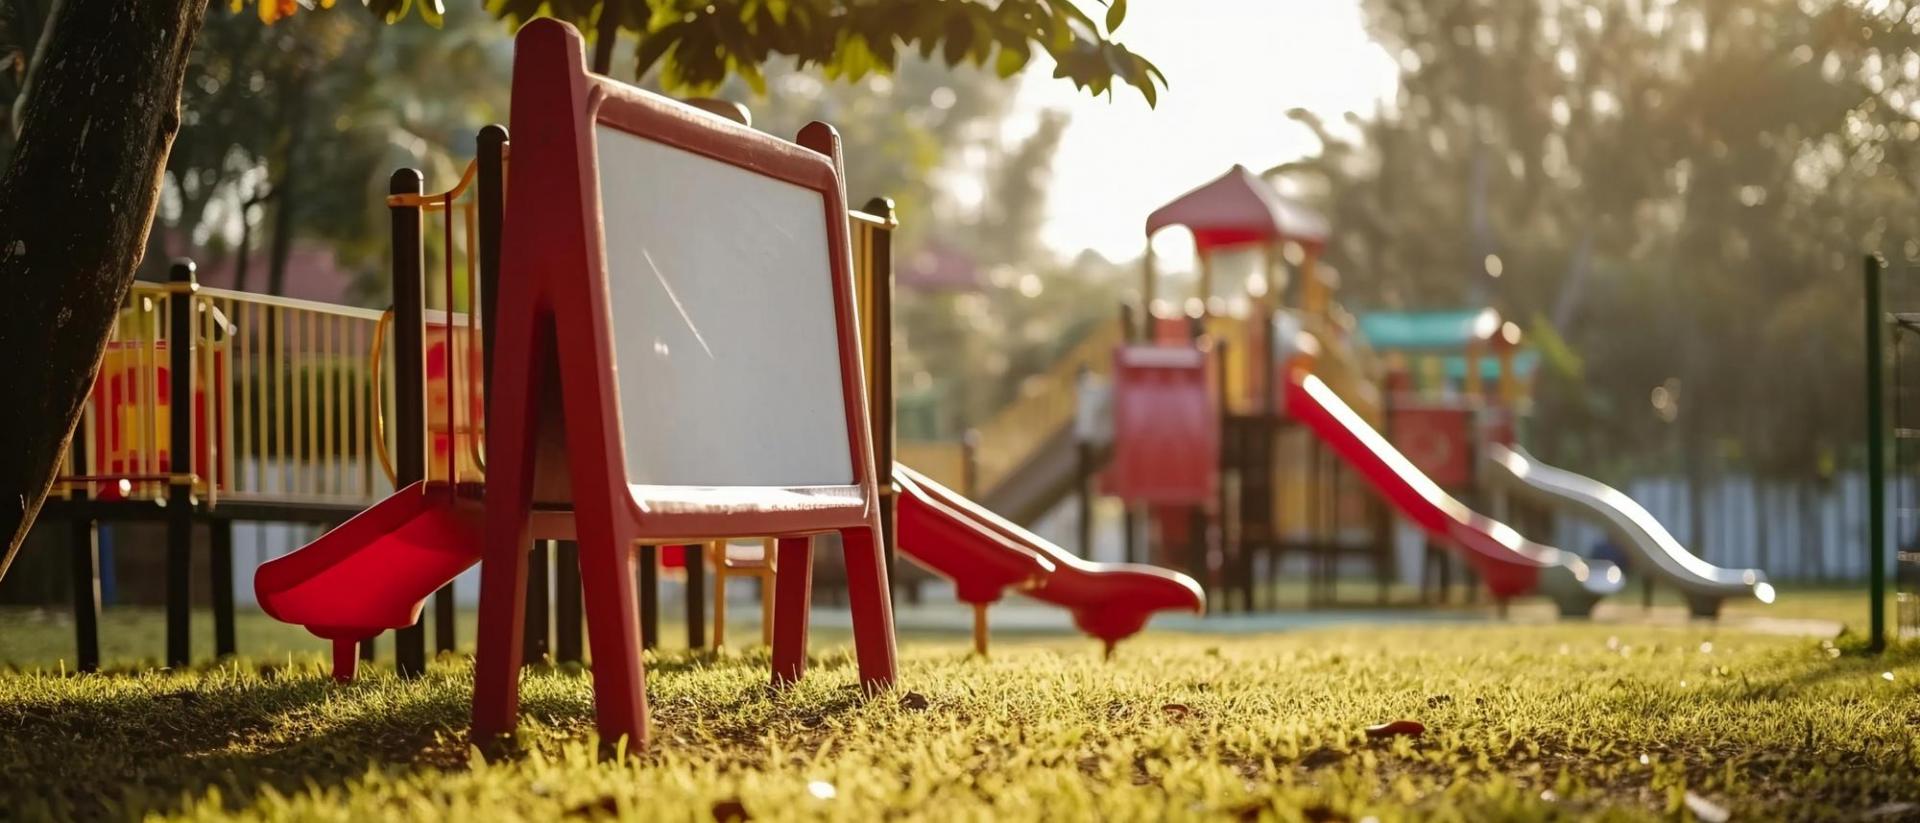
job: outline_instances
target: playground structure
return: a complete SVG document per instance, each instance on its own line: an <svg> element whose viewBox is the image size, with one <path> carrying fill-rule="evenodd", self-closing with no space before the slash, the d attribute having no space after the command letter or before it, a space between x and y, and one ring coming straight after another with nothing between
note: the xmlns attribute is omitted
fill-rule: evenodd
<svg viewBox="0 0 1920 823"><path fill-rule="evenodd" d="M1596 481L1540 463L1519 449L1538 353L1522 347L1519 327L1490 308L1352 315L1334 300L1339 274L1318 262L1329 231L1325 219L1281 195L1265 180L1238 166L1156 210L1146 221L1147 237L1176 226L1192 232L1197 260L1197 293L1182 300L1160 299L1158 262L1148 242L1140 305L1123 308L1121 323L1100 326L1050 369L1028 381L1019 401L968 438L956 473L962 488L1010 498L1002 509L1029 523L1089 479L1073 473L1074 374L1089 370L1112 382L1114 442L1093 452L1101 469L1099 490L1127 503L1126 555L1184 569L1224 596L1218 607L1252 609L1264 591L1272 604L1282 558L1293 552L1308 559L1308 606L1331 605L1342 558L1357 557L1370 564L1384 603L1392 565L1390 510L1426 535L1421 597L1449 597L1456 557L1467 563L1469 601L1483 582L1499 602L1536 590L1551 594L1566 614L1586 614L1597 599L1622 588L1622 569L1526 540L1503 520L1534 514L1585 518L1601 525L1644 577L1679 589L1696 616L1713 616L1728 596L1771 602L1774 592L1763 571L1715 567L1686 550L1641 505ZM1088 542L1090 503L1081 503L1081 534ZM1490 506L1493 518L1473 512L1468 502Z"/></svg>
<svg viewBox="0 0 1920 823"><path fill-rule="evenodd" d="M303 622L335 643L335 674L349 678L380 630L395 628L398 671L413 675L426 667L422 602L432 593L436 647L454 649L451 578L478 560L489 438L487 415L498 322L509 148L506 129L491 126L480 134L479 155L453 190L427 195L418 172L398 171L388 204L393 215L395 307L384 313L196 288L186 267L179 286L136 288L60 488L63 494L48 511L70 515L88 538L96 520L168 515L184 526L169 532L168 663L188 662L186 579L195 521L223 527L237 518L343 524L307 549L267 564L255 580L259 602L271 613ZM685 528L670 542L646 542L638 548L642 646L658 637L658 573L677 567L687 576L690 643L704 646L704 574L711 566L718 594L734 575L761 578L763 610L778 602L804 616L809 589L806 540L769 538L770 529L730 528L719 533L760 543L757 551ZM1059 564L1073 581L1023 580L1018 587L1075 610L1076 620L1108 646L1137 630L1155 609L1201 607L1197 585L1156 571L1075 563ZM851 253L860 347L869 396L890 399L891 205L877 199L868 214L847 211ZM909 538L900 550L932 566L938 558L964 591L999 555L1022 552L1066 554L1028 533L1004 534L957 498L942 503L947 536ZM552 628L548 624L548 582L529 572L521 653L543 654L550 637L557 659L581 659L581 587L576 543L537 541L532 569L545 575L547 546L557 549ZM230 548L216 529L213 559L217 653L233 653ZM532 532L571 538L564 499L543 498L530 515ZM875 402L871 435L876 460L858 466L892 467L891 402ZM804 642L804 623L763 618L763 637L783 649ZM97 565L77 577L76 617L98 617ZM168 337L173 317L196 318L199 345L169 348ZM97 665L97 622L77 619L77 639L86 668ZM878 530L894 548L892 505L873 505ZM171 396L195 396L197 415L168 417ZM172 453L194 453L196 472L165 474ZM672 111L662 122L685 120L684 109L647 98L642 105ZM783 655L782 676L797 677L803 652ZM985 649L984 599L977 598L976 643ZM724 601L715 603L715 643L724 636ZM800 157L828 155L828 131ZM1103 607L1116 593L1130 598L1144 589L1159 595ZM155 501L179 492L191 505L162 508ZM883 667L863 665L863 680L883 683ZM876 482L875 499L891 500L892 483ZM862 629L862 648L874 647L879 631ZM778 625L799 626L783 641ZM96 430L103 446L88 449ZM592 86L618 86L597 76Z"/></svg>
<svg viewBox="0 0 1920 823"><path fill-rule="evenodd" d="M1135 338L1177 347L1183 325L1195 352L1215 351L1219 396L1217 484L1191 483L1187 548L1194 573L1253 607L1255 558L1266 552L1269 574L1279 566L1279 551L1304 548L1312 558L1310 600L1330 603L1338 556L1355 548L1371 560L1384 598L1388 551L1386 514L1352 488L1360 482L1438 545L1451 550L1470 565L1498 603L1536 591L1555 599L1564 614L1581 615L1622 584L1619 569L1525 540L1510 527L1471 510L1446 489L1474 486L1473 442L1484 428L1511 431L1512 417L1489 414L1483 423L1479 406L1429 407L1409 402L1390 377L1384 392L1376 388L1377 356L1356 332L1354 318L1333 300L1338 276L1318 262L1329 232L1324 219L1280 195L1269 183L1238 166L1155 211L1146 221L1146 237L1175 226L1191 231L1198 261L1197 294L1178 305L1156 299L1159 278L1150 241L1142 284L1144 323ZM1127 408L1116 401L1115 453L1108 489L1131 502L1152 502L1153 496L1134 484L1110 482L1135 473L1121 458L1163 434L1131 431ZM1166 524L1184 519L1163 507L1152 512L1165 546L1174 544ZM1114 396L1127 397L1137 379L1118 369ZM1209 511L1219 522L1210 530L1191 525ZM1471 364L1468 385L1479 394L1478 362ZM1245 273L1237 282L1221 272L1236 262ZM1151 413L1145 419L1178 418L1171 413ZM1179 476L1161 469L1153 477Z"/></svg>

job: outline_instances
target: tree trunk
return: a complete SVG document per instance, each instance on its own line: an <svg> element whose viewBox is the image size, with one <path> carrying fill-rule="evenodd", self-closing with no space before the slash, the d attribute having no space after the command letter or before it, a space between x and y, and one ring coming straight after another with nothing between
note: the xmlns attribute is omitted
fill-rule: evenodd
<svg viewBox="0 0 1920 823"><path fill-rule="evenodd" d="M8 540L0 575L5 572L41 506L91 383L114 319L143 254L171 144L178 127L181 86L192 44L208 0L63 0L48 37L43 68L23 114L19 142L0 189L0 341L10 360L0 372L0 534Z"/></svg>
<svg viewBox="0 0 1920 823"><path fill-rule="evenodd" d="M272 184L272 192L276 200L269 243L267 291L273 295L283 295L286 287L285 278L293 240L295 209L299 201L296 191L296 180L299 176L308 115L307 100L311 83L311 77L303 73L291 86L292 99L285 115L287 136L279 179Z"/></svg>
<svg viewBox="0 0 1920 823"><path fill-rule="evenodd" d="M613 53L616 45L619 26L619 16L617 7L611 3L603 3L601 7L600 18L597 22L591 70L596 73L610 76Z"/></svg>

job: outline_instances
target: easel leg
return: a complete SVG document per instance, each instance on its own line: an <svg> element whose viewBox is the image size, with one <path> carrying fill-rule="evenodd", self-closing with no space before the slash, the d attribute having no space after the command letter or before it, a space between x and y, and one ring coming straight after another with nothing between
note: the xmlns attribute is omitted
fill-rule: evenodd
<svg viewBox="0 0 1920 823"><path fill-rule="evenodd" d="M879 544L876 526L841 531L861 685L870 693L891 687L897 672L895 641L891 604L884 562L884 550Z"/></svg>
<svg viewBox="0 0 1920 823"><path fill-rule="evenodd" d="M813 551L811 537L779 538L775 545L774 610L770 616L773 626L772 644L773 682L777 685L798 681L803 674L806 662L808 625L810 613Z"/></svg>
<svg viewBox="0 0 1920 823"><path fill-rule="evenodd" d="M594 662L593 675L598 729L602 740L611 744L625 737L631 750L644 749L647 743L647 708L645 690L645 666L639 629L638 604L633 579L631 541L613 529L603 529L599 535L583 530L579 542L589 641Z"/></svg>

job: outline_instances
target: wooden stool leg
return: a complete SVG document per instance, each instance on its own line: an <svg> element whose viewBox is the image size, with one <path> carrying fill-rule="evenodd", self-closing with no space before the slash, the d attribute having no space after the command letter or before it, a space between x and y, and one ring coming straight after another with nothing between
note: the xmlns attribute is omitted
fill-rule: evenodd
<svg viewBox="0 0 1920 823"><path fill-rule="evenodd" d="M807 536L777 539L774 587L777 591L774 596L772 660L773 664L772 680L775 686L798 681L803 674L806 662L807 638L812 579L812 542Z"/></svg>
<svg viewBox="0 0 1920 823"><path fill-rule="evenodd" d="M777 566L776 557L776 541L770 538L763 540L763 560L764 566L759 575L759 586L762 610L761 618L762 640L763 645L772 646L773 640L774 611L774 585Z"/></svg>
<svg viewBox="0 0 1920 823"><path fill-rule="evenodd" d="M877 525L841 531L860 678L863 688L871 693L891 688L897 673L896 652L890 593L883 548L880 543Z"/></svg>
<svg viewBox="0 0 1920 823"><path fill-rule="evenodd" d="M976 603L972 604L973 612L973 632L974 650L976 654L983 658L988 654L988 603Z"/></svg>
<svg viewBox="0 0 1920 823"><path fill-rule="evenodd" d="M727 581L731 575L726 563L727 541L713 541L708 544L709 555L714 568L714 591L712 647L716 651L724 646L727 622Z"/></svg>

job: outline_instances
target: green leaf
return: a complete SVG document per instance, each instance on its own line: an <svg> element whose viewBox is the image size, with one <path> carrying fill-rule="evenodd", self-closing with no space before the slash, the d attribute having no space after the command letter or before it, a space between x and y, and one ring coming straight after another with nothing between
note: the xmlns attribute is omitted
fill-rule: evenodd
<svg viewBox="0 0 1920 823"><path fill-rule="evenodd" d="M657 71L662 84L681 92L712 88L735 76L752 85L752 73L774 58L790 58L801 67L817 66L836 79L853 79L896 68L902 51L910 50L954 66L966 63L991 68L1004 78L1024 70L1037 52L1049 55L1060 67L1060 76L1098 94L1120 85L1136 86L1152 104L1165 81L1153 67L1107 37L1100 24L1075 5L1083 0L483 0L491 15L517 24L547 14L587 30L604 8L618 10L622 28L643 30L634 56L641 77ZM361 0L385 16L395 20L411 9L412 0ZM1122 24L1126 0L1099 0L1106 11L1106 30ZM421 0L423 17L438 21L443 0Z"/></svg>
<svg viewBox="0 0 1920 823"><path fill-rule="evenodd" d="M643 76L677 43L682 33L690 24L684 23L675 23L652 32L641 37L635 51L636 65L636 75Z"/></svg>
<svg viewBox="0 0 1920 823"><path fill-rule="evenodd" d="M950 65L957 65L968 55L974 36L974 28L967 12L961 9L948 18L944 34L943 58Z"/></svg>
<svg viewBox="0 0 1920 823"><path fill-rule="evenodd" d="M386 24L395 24L405 17L410 5L410 0L363 0L366 7Z"/></svg>
<svg viewBox="0 0 1920 823"><path fill-rule="evenodd" d="M999 49L995 67L996 72L1000 78L1010 78L1021 71L1030 60L1030 54L1022 48L1004 46Z"/></svg>

